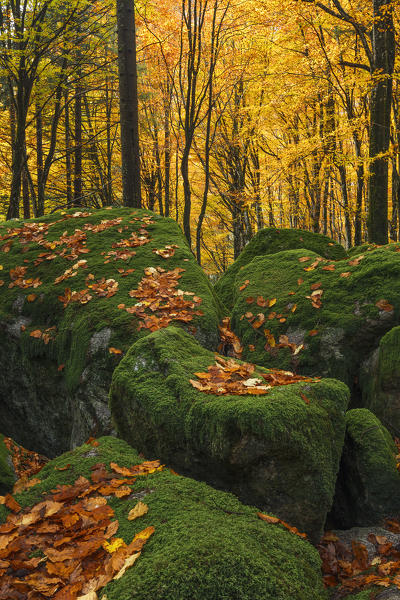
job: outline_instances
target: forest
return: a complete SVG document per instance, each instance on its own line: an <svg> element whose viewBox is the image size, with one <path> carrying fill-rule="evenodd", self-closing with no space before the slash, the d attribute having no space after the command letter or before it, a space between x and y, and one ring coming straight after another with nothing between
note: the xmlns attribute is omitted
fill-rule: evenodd
<svg viewBox="0 0 400 600"><path fill-rule="evenodd" d="M0 0L0 600L400 600L400 103L399 68L400 0Z"/></svg>
<svg viewBox="0 0 400 600"><path fill-rule="evenodd" d="M399 239L400 156L399 143L399 93L396 75L396 34L399 15L397 2L335 1L327 3L301 0L247 0L159 0L136 2L137 60L141 195L138 204L179 221L197 257L211 275L221 274L258 230L265 226L296 227L326 234L348 248L368 240L376 244ZM98 2L53 0L49 2L2 2L1 12L0 207L3 217L37 217L61 207L103 207L122 203L122 181L120 157L118 62L115 1Z"/></svg>

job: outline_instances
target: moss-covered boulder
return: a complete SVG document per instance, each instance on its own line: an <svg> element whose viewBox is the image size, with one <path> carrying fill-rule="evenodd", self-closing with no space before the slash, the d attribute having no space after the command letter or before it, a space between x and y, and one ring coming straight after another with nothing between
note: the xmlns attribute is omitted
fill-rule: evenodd
<svg viewBox="0 0 400 600"><path fill-rule="evenodd" d="M257 364L289 369L305 374L333 377L343 381L359 393L358 381L360 366L378 345L381 337L400 321L400 255L397 244L376 249L355 258L332 262L312 252L304 250L293 250L255 259L243 269L236 279L237 298L232 315L232 327L241 340L244 347L243 357Z"/></svg>
<svg viewBox="0 0 400 600"><path fill-rule="evenodd" d="M135 340L171 322L181 325L194 334L206 347L215 348L218 342L219 307L208 280L197 264L177 223L145 210L115 208L102 210L58 212L38 220L8 222L0 225L0 333L2 340L0 351L0 421L4 432L25 446L51 456L84 441L89 435L111 432L108 404L108 390L112 373L121 356Z"/></svg>
<svg viewBox="0 0 400 600"><path fill-rule="evenodd" d="M396 447L388 431L375 416L367 409L353 409L346 414L346 436L337 483L332 513L329 518L331 524L344 528L373 525L378 523L386 517L398 517L400 513L400 474L396 467Z"/></svg>
<svg viewBox="0 0 400 600"><path fill-rule="evenodd" d="M132 494L119 499L114 495L106 498L120 524L114 535L129 544L136 534L148 527L154 527L155 531L144 547L136 563L126 571L122 578L111 582L97 593L99 598L107 596L108 600L232 600L322 600L327 597L323 588L318 554L312 545L278 525L269 524L259 519L255 508L244 506L232 495L217 491L204 484L176 475L167 470L139 477L131 487ZM79 476L90 479L94 467L102 462L110 473L110 462L126 467L142 463L143 459L123 441L112 438L101 438L97 447L86 444L48 463L37 476L42 482L15 497L22 507L29 507L43 500L56 486L73 484ZM148 513L132 522L126 518L139 499L148 505ZM0 505L0 522L6 518L7 509ZM18 579L23 580L27 573L20 570ZM96 576L100 576L102 567L100 562ZM34 533L35 524L28 528ZM38 568L43 569L42 561Z"/></svg>
<svg viewBox="0 0 400 600"><path fill-rule="evenodd" d="M16 480L17 479L15 473L13 466L12 460L8 449L4 442L4 435L0 434L0 495L3 495L11 491Z"/></svg>
<svg viewBox="0 0 400 600"><path fill-rule="evenodd" d="M318 234L303 230L293 229L279 229L270 227L262 230L257 233L248 244L236 260L226 271L215 285L215 291L224 305L232 310L236 295L235 280L238 273L256 257L260 257L273 254L286 250L302 248L310 250L326 258L333 260L338 260L346 258L346 252L343 247L324 235Z"/></svg>
<svg viewBox="0 0 400 600"><path fill-rule="evenodd" d="M274 512L317 540L331 505L344 436L344 414L348 401L348 390L342 383L331 380L298 383L273 387L262 395L214 395L196 389L190 382L198 372L204 372L215 362L215 356L182 331L175 328L170 328L152 334L134 344L114 373L110 394L112 414L120 436L146 455L159 457L178 470L234 492L244 501ZM267 371L257 367L248 384Z"/></svg>
<svg viewBox="0 0 400 600"><path fill-rule="evenodd" d="M400 436L400 327L395 327L382 337L379 346L363 364L360 377L360 384L363 391L364 405L372 411L395 436Z"/></svg>

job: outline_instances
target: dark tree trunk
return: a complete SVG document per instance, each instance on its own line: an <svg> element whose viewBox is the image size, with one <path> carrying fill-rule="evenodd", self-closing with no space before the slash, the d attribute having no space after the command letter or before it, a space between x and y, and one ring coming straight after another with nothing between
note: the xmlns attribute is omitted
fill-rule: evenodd
<svg viewBox="0 0 400 600"><path fill-rule="evenodd" d="M45 202L43 186L42 187L43 175L43 123L42 118L41 107L36 103L36 151L37 177L37 202L38 216L44 216L44 206Z"/></svg>
<svg viewBox="0 0 400 600"><path fill-rule="evenodd" d="M370 103L370 142L369 155L371 160L368 195L369 210L368 215L368 238L371 243L384 244L388 242L388 153L390 141L390 123L391 115L393 74L395 57L395 38L393 18L393 0L373 0L374 16L374 22L372 36L373 64L372 74L374 79Z"/></svg>
<svg viewBox="0 0 400 600"><path fill-rule="evenodd" d="M123 202L125 206L141 207L140 155L139 140L138 104L137 77L136 48L135 11L134 0L117 0L118 55L120 102L120 117L122 168Z"/></svg>
<svg viewBox="0 0 400 600"><path fill-rule="evenodd" d="M30 201L29 180L27 170L27 164L23 170L22 181L22 189L23 205L23 209L24 219L29 219L31 215L30 212Z"/></svg>
<svg viewBox="0 0 400 600"><path fill-rule="evenodd" d="M164 103L164 164L165 178L164 201L165 209L164 207L165 216L169 218L170 212L170 187L171 165L171 145L170 122L170 107L171 93L169 87L169 82L167 82L167 98Z"/></svg>
<svg viewBox="0 0 400 600"><path fill-rule="evenodd" d="M82 193L83 189L82 182L82 98L83 90L79 82L75 89L74 111L75 123L74 133L75 131L74 170L74 195L73 202L75 206L81 206L82 202Z"/></svg>
<svg viewBox="0 0 400 600"><path fill-rule="evenodd" d="M66 183L66 195L67 203L68 207L72 206L72 175L71 156L70 149L71 143L70 118L68 96L68 92L66 89L64 98L65 108L65 161Z"/></svg>

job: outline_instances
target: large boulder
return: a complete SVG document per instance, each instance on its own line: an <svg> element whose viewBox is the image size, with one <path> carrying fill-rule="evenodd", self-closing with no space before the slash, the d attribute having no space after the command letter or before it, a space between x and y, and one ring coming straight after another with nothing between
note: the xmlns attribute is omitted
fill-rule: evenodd
<svg viewBox="0 0 400 600"><path fill-rule="evenodd" d="M0 571L0 599L24 600L24 581L44 592L52 584L54 598L72 598L95 589L104 572L118 562L119 553L139 533L154 527L154 531L134 565L129 567L123 576L98 589L98 596L112 600L208 600L224 599L251 600L322 600L328 597L323 589L318 552L311 544L278 524L270 524L257 517L257 509L242 504L233 496L213 489L206 485L172 473L167 469L155 469L126 483L126 470L144 462L124 441L105 437L69 452L50 462L36 476L41 482L14 497L22 507L22 512L10 516L2 536ZM38 548L30 554L29 570L16 561L9 569L6 564L19 546L12 524L25 520L25 548ZM99 534L99 527L93 521L95 511L103 520L108 516L115 525L111 539L104 545L91 534L90 526ZM139 501L148 506L148 512L134 520L128 520L128 514ZM109 489L97 490L96 483L113 470L114 474ZM115 468L125 472L122 478L123 489L129 494L118 497L115 492L121 475L116 474ZM73 519L62 513L69 504L76 506ZM27 516L39 514L29 510L41 502L41 518ZM9 511L0 504L0 522L5 520ZM83 593L79 582L82 577L91 581ZM79 583L74 593L67 594L71 580ZM96 504L97 510L88 512L77 507ZM56 561L58 552L65 553L60 563ZM65 499L53 502L57 492ZM43 542L50 537L51 546Z"/></svg>
<svg viewBox="0 0 400 600"><path fill-rule="evenodd" d="M346 258L346 250L340 245L324 235L313 233L305 230L291 229L279 229L270 227L260 231L255 235L232 265L228 268L215 285L215 290L222 302L228 309L232 309L236 295L235 280L241 269L247 265L255 258L278 253L285 250L297 249L302 248L310 250L322 256L331 260L338 260Z"/></svg>
<svg viewBox="0 0 400 600"><path fill-rule="evenodd" d="M9 450L4 441L5 440L4 435L0 434L0 494L5 494L11 491L15 482L17 478L13 467L12 458Z"/></svg>
<svg viewBox="0 0 400 600"><path fill-rule="evenodd" d="M218 343L219 306L206 277L197 264L177 223L145 210L115 208L86 212L60 212L37 220L8 222L0 225L0 333L2 340L0 351L0 421L3 432L25 446L51 456L81 443L91 435L112 432L108 405L108 391L112 373L120 358L133 342L155 329L173 323L183 326L208 348L215 348Z"/></svg>
<svg viewBox="0 0 400 600"><path fill-rule="evenodd" d="M193 386L190 380L204 380L203 373L215 364L215 355L202 347L190 336L175 327L153 333L133 345L114 373L110 394L112 415L120 436L147 456L159 457L181 471L237 494L241 500L274 512L317 540L321 533L327 512L331 506L344 436L345 424L344 416L349 396L346 386L334 380L308 381L275 386L256 395L244 392L240 395L224 393L224 378L232 375L233 382L242 380L237 361L225 362L226 370L222 373L215 367L214 375L221 383L209 394ZM247 387L270 374L265 369L256 367L253 374L245 375ZM286 377L278 372L277 379Z"/></svg>
<svg viewBox="0 0 400 600"><path fill-rule="evenodd" d="M397 250L398 245L390 245L366 253L355 258L331 262L312 252L304 250L293 250L255 259L241 271L235 282L237 296L232 315L232 327L241 340L244 348L243 358L265 366L276 366L316 376L332 377L342 380L354 390L355 401L360 394L359 385L360 366L379 344L380 338L400 321L400 254Z"/></svg>
<svg viewBox="0 0 400 600"><path fill-rule="evenodd" d="M400 327L395 327L382 337L378 347L362 365L360 376L360 385L363 391L364 405L372 411L395 436L400 436Z"/></svg>
<svg viewBox="0 0 400 600"><path fill-rule="evenodd" d="M329 517L330 524L342 528L361 526L375 525L387 517L398 517L400 513L400 474L397 469L396 462L396 447L388 431L368 409L353 409L346 414L346 435L332 511Z"/></svg>

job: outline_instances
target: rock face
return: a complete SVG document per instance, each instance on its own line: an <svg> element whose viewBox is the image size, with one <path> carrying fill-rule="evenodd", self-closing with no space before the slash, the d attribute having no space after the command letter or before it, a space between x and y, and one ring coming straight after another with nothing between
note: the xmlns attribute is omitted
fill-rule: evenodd
<svg viewBox="0 0 400 600"><path fill-rule="evenodd" d="M379 346L376 350L363 365L361 371L360 384L363 391L364 403L366 407L370 409L395 436L400 436L400 327L395 327L386 334L380 341Z"/></svg>
<svg viewBox="0 0 400 600"><path fill-rule="evenodd" d="M0 433L0 495L4 495L12 490L14 484L17 478L14 471L12 461L8 450L4 443L4 436Z"/></svg>
<svg viewBox="0 0 400 600"><path fill-rule="evenodd" d="M0 225L0 252L2 268L0 275L0 333L2 340L0 351L0 422L4 433L26 447L51 457L79 444L90 436L112 433L108 401L108 392L112 373L122 355L134 341L150 333L153 327L175 322L193 333L205 347L216 348L218 340L219 305L205 275L198 266L177 224L171 219L164 219L148 211L127 209L111 209L87 213L70 211L55 214L36 221L19 221Z"/></svg>
<svg viewBox="0 0 400 600"><path fill-rule="evenodd" d="M235 280L242 268L249 264L254 258L278 253L285 250L297 249L302 248L310 250L326 258L333 260L338 260L346 258L346 252L344 248L329 238L325 236L307 231L292 229L285 229L267 228L260 231L255 235L236 260L221 277L215 286L215 290L221 301L228 309L232 309L236 297Z"/></svg>
<svg viewBox="0 0 400 600"><path fill-rule="evenodd" d="M335 497L331 514L329 518L332 524L344 528L373 525L378 523L386 517L398 517L400 510L400 475L396 467L396 448L388 431L368 409L356 409L349 411L346 415L346 436L336 488Z"/></svg>
<svg viewBox="0 0 400 600"><path fill-rule="evenodd" d="M130 567L120 579L113 581L97 593L111 600L212 600L224 598L246 600L327 600L320 572L320 560L316 549L306 541L277 525L267 523L257 518L257 509L241 504L234 496L215 490L204 484L170 473L169 469L149 475L137 477L132 489L132 494L123 498L107 498L119 523L115 537L129 544L137 533L152 525L155 530L134 566ZM43 500L45 494L59 485L69 485L82 476L91 479L93 465L103 463L109 472L111 461L122 467L129 467L143 462L136 452L120 439L101 438L97 447L84 445L53 460L40 471L41 483L14 497L24 507L30 507ZM139 499L148 505L148 513L133 521L126 520L128 514ZM0 505L0 523L6 519L7 509ZM95 577L101 574L101 563Z"/></svg>
<svg viewBox="0 0 400 600"><path fill-rule="evenodd" d="M120 436L147 456L160 458L178 470L234 492L244 501L273 512L317 540L321 533L327 512L331 506L344 436L345 424L344 416L349 396L346 386L333 380L325 380L314 383L300 383L272 388L268 394L235 396L207 394L194 388L189 381L198 372L204 372L215 360L214 354L200 347L194 339L175 327L154 333L133 345L114 373L110 394L112 414Z"/></svg>
<svg viewBox="0 0 400 600"><path fill-rule="evenodd" d="M302 373L340 379L353 388L355 401L360 393L358 382L360 367L376 348L381 337L400 321L400 255L396 244L369 251L359 257L333 262L307 250L292 250L261 258L256 258L240 272L235 281L237 296L232 315L232 327L243 343L245 359L266 366L277 366Z"/></svg>

